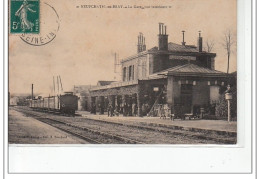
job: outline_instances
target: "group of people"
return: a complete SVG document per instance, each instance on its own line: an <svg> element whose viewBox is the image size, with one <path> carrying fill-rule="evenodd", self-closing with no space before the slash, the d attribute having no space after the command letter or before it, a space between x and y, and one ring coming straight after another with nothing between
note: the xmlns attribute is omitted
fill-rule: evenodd
<svg viewBox="0 0 260 179"><path fill-rule="evenodd" d="M108 104L107 109L107 111L108 117L117 116L119 116L119 114L123 114L123 116L137 116L138 112L138 107L136 103L131 103L133 104L127 103L123 103L119 104L116 104L114 107L112 104ZM152 111L152 114L149 113L151 109L150 108L149 104L145 103L143 105L142 103L141 109L142 113L140 114L143 116L147 116L145 115L149 114L152 116L158 116L161 118L165 119L169 114L170 109L169 109L168 105L158 104L155 110ZM104 114L105 109L104 108L103 106L99 105L98 104L100 114ZM91 113L96 114L96 106L94 103L92 106Z"/></svg>
<svg viewBox="0 0 260 179"><path fill-rule="evenodd" d="M109 104L107 109L108 113L109 118L110 117L115 116L119 116L119 114L123 114L123 116L137 116L137 109L138 111L137 104L135 103L130 104L124 103L123 103L119 105L116 105L114 108L113 105Z"/></svg>
<svg viewBox="0 0 260 179"><path fill-rule="evenodd" d="M165 105L159 104L158 107L157 111L158 109L158 116L161 118L159 119L163 118L161 119L166 119L167 116L169 116L169 110L170 110L168 106L169 105Z"/></svg>

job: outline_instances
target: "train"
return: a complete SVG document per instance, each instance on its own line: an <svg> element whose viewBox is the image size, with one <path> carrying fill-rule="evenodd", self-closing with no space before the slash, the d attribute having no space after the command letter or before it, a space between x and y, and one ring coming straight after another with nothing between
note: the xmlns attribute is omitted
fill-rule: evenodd
<svg viewBox="0 0 260 179"><path fill-rule="evenodd" d="M66 92L62 95L61 95L45 97L38 96L38 97L39 98L30 100L29 105L29 107L36 110L47 111L58 112L62 114L76 115L75 114L75 112L78 108L78 96L74 95L73 96L73 92Z"/></svg>

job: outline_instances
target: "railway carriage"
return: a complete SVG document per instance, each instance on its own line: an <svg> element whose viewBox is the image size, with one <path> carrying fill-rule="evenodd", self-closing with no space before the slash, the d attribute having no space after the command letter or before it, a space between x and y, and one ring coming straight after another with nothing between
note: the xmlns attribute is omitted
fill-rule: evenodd
<svg viewBox="0 0 260 179"><path fill-rule="evenodd" d="M41 98L43 97L38 97L38 99L34 99L29 102L29 107L33 108L31 109L44 110L51 111L55 111L66 114L72 114L74 115L78 107L78 97L71 92L65 92L65 94L63 95L56 96L52 96Z"/></svg>
<svg viewBox="0 0 260 179"><path fill-rule="evenodd" d="M60 97L58 96L52 96L47 98L48 100L48 105L49 103L48 108L49 110L58 111L59 109L59 101Z"/></svg>

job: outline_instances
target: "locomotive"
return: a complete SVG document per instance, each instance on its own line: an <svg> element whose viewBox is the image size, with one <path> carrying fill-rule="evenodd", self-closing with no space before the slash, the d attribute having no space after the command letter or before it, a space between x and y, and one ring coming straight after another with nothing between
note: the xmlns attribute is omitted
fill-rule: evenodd
<svg viewBox="0 0 260 179"><path fill-rule="evenodd" d="M36 99L30 100L29 107L31 107L33 109L45 111L54 111L59 112L63 114L67 114L74 115L76 110L78 109L78 97L75 95L73 95L73 92L65 92L65 94L63 95L53 96L45 97L43 98L39 96L38 99Z"/></svg>

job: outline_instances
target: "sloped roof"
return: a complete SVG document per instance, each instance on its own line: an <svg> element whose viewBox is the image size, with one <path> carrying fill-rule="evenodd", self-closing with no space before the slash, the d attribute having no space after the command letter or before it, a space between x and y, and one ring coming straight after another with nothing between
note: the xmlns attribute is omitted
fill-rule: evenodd
<svg viewBox="0 0 260 179"><path fill-rule="evenodd" d="M168 49L169 51L178 52L200 52L197 50L198 49L190 46L181 45L174 43L170 42L169 44L168 42Z"/></svg>
<svg viewBox="0 0 260 179"><path fill-rule="evenodd" d="M197 48L195 46L189 45L180 45L175 43L169 42L168 45L168 51L175 52L199 52ZM148 50L149 51L151 52L158 51L158 47L154 47Z"/></svg>
<svg viewBox="0 0 260 179"><path fill-rule="evenodd" d="M149 53L160 53L175 54L177 57L178 53L180 56L183 56L184 53L186 57L190 55L194 57L200 55L209 55L214 57L217 55L214 53L209 53L204 51L200 52L199 51L196 47L197 46L191 45L180 45L175 43L169 42L168 45L168 50L166 51L159 51L157 46L155 46L147 50L136 54L128 57L124 59L122 59L121 63L132 59L140 56L141 55L145 55ZM185 58L189 58L191 57L187 57ZM183 58L184 60L184 57Z"/></svg>
<svg viewBox="0 0 260 179"><path fill-rule="evenodd" d="M193 64L188 63L190 64L181 65L173 67L157 73L159 75L190 75L194 76L201 75L205 75L209 76L212 75L223 76L227 76L227 74L223 72L207 68L203 67Z"/></svg>

